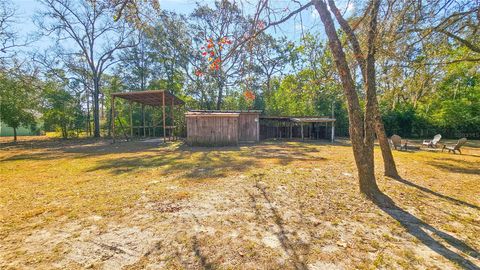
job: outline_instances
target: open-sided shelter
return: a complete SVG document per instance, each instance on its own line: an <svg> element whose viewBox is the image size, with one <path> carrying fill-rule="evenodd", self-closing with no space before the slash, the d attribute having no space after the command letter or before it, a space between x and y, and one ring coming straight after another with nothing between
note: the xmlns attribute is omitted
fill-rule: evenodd
<svg viewBox="0 0 480 270"><path fill-rule="evenodd" d="M156 134L155 129L160 128L160 134L163 133L163 139L166 143L167 135L171 139L175 138L174 129L175 131L176 126L174 122L174 116L175 106L184 106L185 102L168 91L164 90L151 90L147 91L113 93L111 100L111 107L113 119L112 124L112 133L114 143L115 141L115 121L116 117L115 108L115 98L121 98L129 101L130 105L130 139L136 134L141 134L145 137L148 132L150 136L153 132L154 137ZM145 122L145 106L150 106L162 109L162 122L160 126L155 123L147 126ZM138 126L133 126L132 107L134 102L141 104L142 114L142 125ZM166 107L169 107L169 116L166 112ZM125 137L129 138L124 129ZM168 119L171 125L166 125ZM134 133L134 129L136 129L137 133Z"/></svg>
<svg viewBox="0 0 480 270"><path fill-rule="evenodd" d="M219 146L222 145L234 145L239 143L252 142L258 142L260 137L259 126L259 118L261 111L255 110L218 111L214 110L193 110L186 113L187 133L187 142L191 145Z"/></svg>
<svg viewBox="0 0 480 270"><path fill-rule="evenodd" d="M330 139L333 143L334 139L336 118L314 116L310 117L280 116L260 116L260 138L263 139L275 138L280 139L284 138L287 139L297 138L306 139Z"/></svg>

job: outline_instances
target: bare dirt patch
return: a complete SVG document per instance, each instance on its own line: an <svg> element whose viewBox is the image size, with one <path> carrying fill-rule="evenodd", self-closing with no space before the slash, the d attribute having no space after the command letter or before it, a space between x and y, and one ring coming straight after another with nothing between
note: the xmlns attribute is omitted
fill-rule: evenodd
<svg viewBox="0 0 480 270"><path fill-rule="evenodd" d="M354 163L348 145L323 143L267 142L257 145L226 148L190 148L180 144L155 145L136 142L111 146L102 141L74 143L70 141L59 147L47 142L38 142L29 147L11 146L0 151L0 169L2 176L0 190L0 268L25 269L53 268L138 269L367 269L375 268L394 269L477 269L480 264L478 236L480 232L479 176L473 168L480 160L478 148L466 148L463 156L434 152L394 152L403 179L397 180L382 177L381 164L377 159L378 180L381 188L395 204L395 208L383 208L358 195Z"/></svg>

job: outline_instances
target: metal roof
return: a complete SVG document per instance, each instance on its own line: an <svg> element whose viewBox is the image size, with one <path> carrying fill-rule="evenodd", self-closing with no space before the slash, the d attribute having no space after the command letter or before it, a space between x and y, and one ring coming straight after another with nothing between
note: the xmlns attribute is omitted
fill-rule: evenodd
<svg viewBox="0 0 480 270"><path fill-rule="evenodd" d="M233 113L262 113L262 110L189 110L189 112L196 113Z"/></svg>
<svg viewBox="0 0 480 270"><path fill-rule="evenodd" d="M291 121L298 122L311 122L309 123L318 122L335 122L336 120L335 118L317 117L304 117L306 118L300 117L294 117L289 119L293 120Z"/></svg>
<svg viewBox="0 0 480 270"><path fill-rule="evenodd" d="M262 116L259 118L269 120L286 121L290 121L302 123L307 123L307 122L311 123L320 122L335 122L336 120L335 118L331 118L323 116L319 117L310 116L306 117L286 116Z"/></svg>
<svg viewBox="0 0 480 270"><path fill-rule="evenodd" d="M131 92L113 93L111 97L117 97L139 103L147 105L156 106L162 106L163 102L163 94L165 97L165 105L169 107L172 103L175 105L181 105L185 104L185 102L168 91L164 90L150 90L146 91Z"/></svg>
<svg viewBox="0 0 480 270"><path fill-rule="evenodd" d="M206 117L212 117L216 116L221 117L237 117L241 114L237 112L204 112L192 111L188 111L190 112L186 112L185 115L187 117L193 117L197 116Z"/></svg>

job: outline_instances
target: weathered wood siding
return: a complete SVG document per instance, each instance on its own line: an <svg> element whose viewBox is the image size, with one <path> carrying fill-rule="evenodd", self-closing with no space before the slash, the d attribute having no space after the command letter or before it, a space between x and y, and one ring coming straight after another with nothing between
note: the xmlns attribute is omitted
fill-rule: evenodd
<svg viewBox="0 0 480 270"><path fill-rule="evenodd" d="M259 129L259 114L257 113L240 113L239 118L239 141L243 142L250 141L258 141Z"/></svg>
<svg viewBox="0 0 480 270"><path fill-rule="evenodd" d="M220 146L218 145L233 145L238 143L239 139L238 125L239 115L187 115L186 119L187 121L187 143L191 145Z"/></svg>

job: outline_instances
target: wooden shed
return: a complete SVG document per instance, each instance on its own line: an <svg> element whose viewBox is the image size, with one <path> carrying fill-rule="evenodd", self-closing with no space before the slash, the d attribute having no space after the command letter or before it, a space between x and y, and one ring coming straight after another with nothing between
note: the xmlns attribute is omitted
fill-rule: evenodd
<svg viewBox="0 0 480 270"><path fill-rule="evenodd" d="M259 141L259 118L261 111L254 110L242 111L233 111L195 110L186 113L187 133L187 143L191 145L222 146L220 145L235 145L239 143L254 142Z"/></svg>

